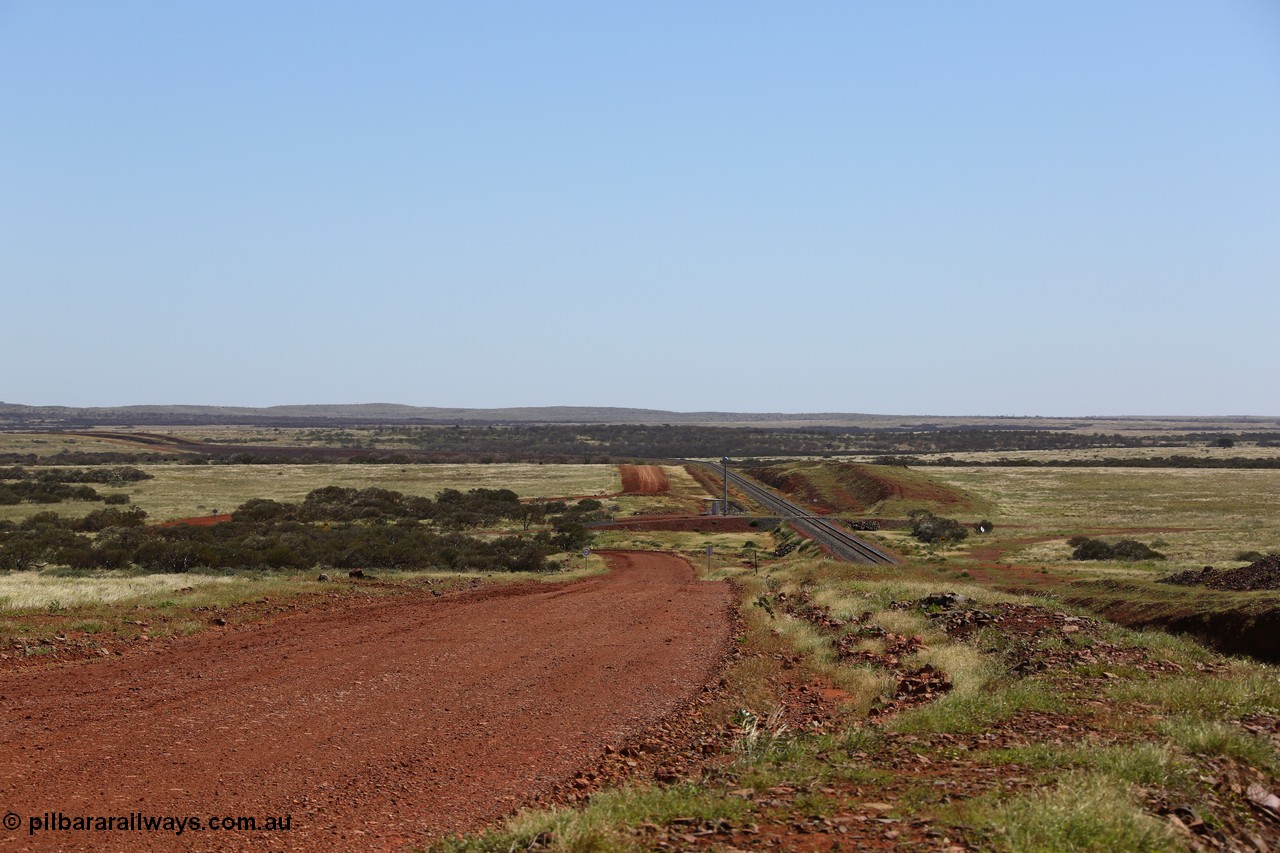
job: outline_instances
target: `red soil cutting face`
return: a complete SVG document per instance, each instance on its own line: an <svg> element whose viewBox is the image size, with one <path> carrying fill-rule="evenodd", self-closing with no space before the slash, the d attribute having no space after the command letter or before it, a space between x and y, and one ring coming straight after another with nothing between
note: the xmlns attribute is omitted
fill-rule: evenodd
<svg viewBox="0 0 1280 853"><path fill-rule="evenodd" d="M623 494L646 495L664 494L669 490L670 485L666 474L660 466L652 465L620 465L619 469L622 477L623 489Z"/></svg>

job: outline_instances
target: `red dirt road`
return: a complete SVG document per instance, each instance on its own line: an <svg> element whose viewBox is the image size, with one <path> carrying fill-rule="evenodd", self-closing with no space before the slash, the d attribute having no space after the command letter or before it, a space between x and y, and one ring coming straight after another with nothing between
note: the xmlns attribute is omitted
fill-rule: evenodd
<svg viewBox="0 0 1280 853"><path fill-rule="evenodd" d="M22 821L19 830L0 829L4 849L234 849L295 850L396 849L450 832L479 827L550 791L598 758L607 744L617 746L677 710L714 676L730 645L732 592L728 585L697 581L685 560L665 553L609 553L610 574L560 585L526 582L436 598L414 595L280 618L273 622L205 633L158 650L143 649L120 658L0 674L0 813L12 812ZM292 829L280 832L51 831L28 835L28 818L49 812L67 815L236 816L292 816Z"/></svg>
<svg viewBox="0 0 1280 853"><path fill-rule="evenodd" d="M226 522L233 520L232 514L218 514L213 515L179 518L160 523L154 526L165 528L169 528L182 525L201 526L209 526Z"/></svg>
<svg viewBox="0 0 1280 853"><path fill-rule="evenodd" d="M637 465L625 464L619 466L623 487L623 494L638 495L654 495L666 493L670 489L668 477L661 467L656 465Z"/></svg>

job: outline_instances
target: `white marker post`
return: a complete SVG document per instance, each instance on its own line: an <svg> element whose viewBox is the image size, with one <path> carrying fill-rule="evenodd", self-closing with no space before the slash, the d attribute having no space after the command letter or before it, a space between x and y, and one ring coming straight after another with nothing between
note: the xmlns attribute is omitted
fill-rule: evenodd
<svg viewBox="0 0 1280 853"><path fill-rule="evenodd" d="M707 558L707 567L708 573L710 572L712 567L712 563L713 545L708 544L705 549Z"/></svg>

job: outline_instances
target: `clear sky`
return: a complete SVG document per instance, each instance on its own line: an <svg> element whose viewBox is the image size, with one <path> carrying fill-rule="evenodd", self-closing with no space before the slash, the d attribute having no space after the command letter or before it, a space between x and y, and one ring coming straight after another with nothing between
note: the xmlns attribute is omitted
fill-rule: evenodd
<svg viewBox="0 0 1280 853"><path fill-rule="evenodd" d="M0 401L68 405L392 402L441 406L608 405L697 410L1023 415L1280 414L1280 4L1272 0L1147 0L843 2L175 2L0 0Z"/></svg>

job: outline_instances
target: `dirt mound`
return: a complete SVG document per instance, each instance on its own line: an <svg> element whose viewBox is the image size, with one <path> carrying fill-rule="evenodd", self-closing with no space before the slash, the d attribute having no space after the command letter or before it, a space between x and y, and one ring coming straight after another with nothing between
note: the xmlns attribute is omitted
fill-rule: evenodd
<svg viewBox="0 0 1280 853"><path fill-rule="evenodd" d="M887 494L885 499L892 499L929 502L945 506L959 506L968 504L969 500L964 494L934 481L925 475L902 468L884 465L856 466L862 470L858 473L875 485L871 487L878 493L883 492Z"/></svg>
<svg viewBox="0 0 1280 853"><path fill-rule="evenodd" d="M1181 585L1198 585L1213 589L1235 591L1280 590L1280 554L1272 554L1246 566L1228 570L1215 570L1212 566L1207 566L1200 570L1188 570L1159 580L1158 582Z"/></svg>
<svg viewBox="0 0 1280 853"><path fill-rule="evenodd" d="M0 735L0 802L17 815L103 814L292 816L289 832L206 832L46 833L0 830L0 839L15 849L402 849L450 832L475 828L554 793L598 760L607 745L624 744L680 711L712 678L729 649L733 593L727 584L698 582L689 563L671 554L607 553L613 572L576 582L497 584L452 596L404 595L390 601L353 598L328 611L282 615L264 624L223 629L97 661L5 673L0 705L7 723Z"/></svg>
<svg viewBox="0 0 1280 853"><path fill-rule="evenodd" d="M789 496L811 506L821 514L845 512L865 513L887 500L919 501L952 508L965 507L971 502L966 495L934 481L922 473L892 466L852 463L803 462L750 469L749 474Z"/></svg>
<svg viewBox="0 0 1280 853"><path fill-rule="evenodd" d="M803 470L795 470L788 466L776 466L753 469L750 472L751 476L778 490L793 500L797 500L814 508L820 515L844 511L864 511L871 505L865 499L848 493L833 495L822 489Z"/></svg>
<svg viewBox="0 0 1280 853"><path fill-rule="evenodd" d="M654 465L643 465L625 464L618 466L622 479L623 489L622 493L632 495L652 495L663 494L669 491L670 485L666 474L660 466Z"/></svg>

